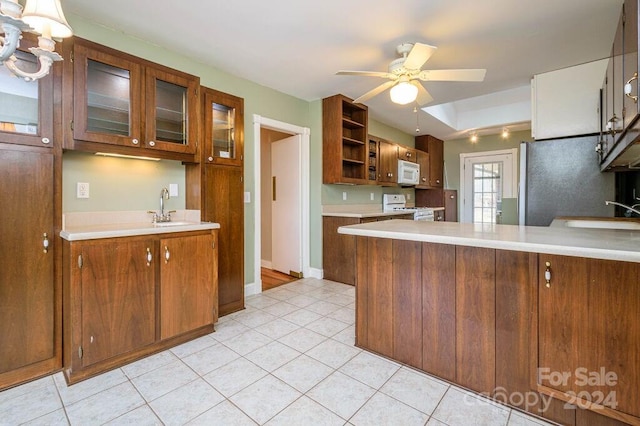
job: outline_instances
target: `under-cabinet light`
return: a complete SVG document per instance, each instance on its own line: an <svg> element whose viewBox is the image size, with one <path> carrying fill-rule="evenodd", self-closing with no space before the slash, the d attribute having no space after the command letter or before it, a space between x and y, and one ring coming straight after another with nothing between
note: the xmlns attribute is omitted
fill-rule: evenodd
<svg viewBox="0 0 640 426"><path fill-rule="evenodd" d="M143 156L126 155L124 154L108 153L98 152L94 154L97 155L109 157L123 158L130 159L145 160L154 161L159 161L162 159Z"/></svg>

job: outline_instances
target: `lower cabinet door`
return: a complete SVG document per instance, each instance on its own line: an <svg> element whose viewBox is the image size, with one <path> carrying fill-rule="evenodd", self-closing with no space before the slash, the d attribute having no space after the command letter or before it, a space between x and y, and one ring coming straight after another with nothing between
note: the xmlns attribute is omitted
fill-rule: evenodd
<svg viewBox="0 0 640 426"><path fill-rule="evenodd" d="M162 239L160 245L160 319L160 333L161 339L166 339L213 323L215 306L214 283L214 240L212 234Z"/></svg>
<svg viewBox="0 0 640 426"><path fill-rule="evenodd" d="M155 264L158 260L155 251L155 243L153 239L124 240L116 244L109 240L92 243L83 243L81 247L81 295L82 305L81 362L84 367L153 343L155 338Z"/></svg>

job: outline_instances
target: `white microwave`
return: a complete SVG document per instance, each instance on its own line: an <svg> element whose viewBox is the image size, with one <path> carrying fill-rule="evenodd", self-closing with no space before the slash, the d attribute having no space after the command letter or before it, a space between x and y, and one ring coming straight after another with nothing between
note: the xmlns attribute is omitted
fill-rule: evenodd
<svg viewBox="0 0 640 426"><path fill-rule="evenodd" d="M420 168L419 164L402 160L398 160L398 184L403 185L415 185L419 184L420 174Z"/></svg>

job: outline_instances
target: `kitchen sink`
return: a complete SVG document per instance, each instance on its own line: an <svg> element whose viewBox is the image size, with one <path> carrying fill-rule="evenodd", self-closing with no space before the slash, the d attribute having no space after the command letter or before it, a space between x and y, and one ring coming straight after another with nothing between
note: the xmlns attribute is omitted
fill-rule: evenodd
<svg viewBox="0 0 640 426"><path fill-rule="evenodd" d="M608 229L627 230L640 230L640 222L620 220L607 220L571 219L573 220L567 220L564 224L566 227L577 228Z"/></svg>
<svg viewBox="0 0 640 426"><path fill-rule="evenodd" d="M181 226L192 225L197 224L193 222L177 221L173 221L171 222L157 222L153 224L156 227L164 227Z"/></svg>

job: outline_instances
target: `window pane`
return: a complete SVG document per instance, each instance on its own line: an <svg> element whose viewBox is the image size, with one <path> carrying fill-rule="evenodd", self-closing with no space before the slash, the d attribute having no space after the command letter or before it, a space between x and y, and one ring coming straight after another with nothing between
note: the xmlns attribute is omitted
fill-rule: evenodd
<svg viewBox="0 0 640 426"><path fill-rule="evenodd" d="M0 66L0 131L30 134L38 134L39 116L38 87L38 81L28 82L16 77L4 66ZM15 55L18 59L16 65L21 69L27 72L36 72L38 67L36 57L32 54L19 51L15 51Z"/></svg>
<svg viewBox="0 0 640 426"><path fill-rule="evenodd" d="M212 108L213 126L212 138L213 156L224 158L236 158L236 150L234 137L235 133L235 108L233 108L218 104L213 104Z"/></svg>
<svg viewBox="0 0 640 426"><path fill-rule="evenodd" d="M187 88L182 86L160 80L156 80L156 139L168 142L182 144L186 144L187 138L186 123L187 125Z"/></svg>
<svg viewBox="0 0 640 426"><path fill-rule="evenodd" d="M106 133L126 136L130 136L130 74L128 70L115 67L89 59L87 71L87 130L93 132Z"/></svg>

